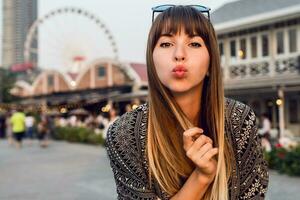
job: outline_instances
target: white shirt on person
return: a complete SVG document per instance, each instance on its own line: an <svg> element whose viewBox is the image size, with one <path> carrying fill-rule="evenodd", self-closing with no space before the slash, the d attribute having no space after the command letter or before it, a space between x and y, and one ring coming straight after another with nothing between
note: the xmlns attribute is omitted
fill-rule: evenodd
<svg viewBox="0 0 300 200"><path fill-rule="evenodd" d="M270 133L271 129L271 123L269 119L265 118L264 118L262 123L262 127L259 131L259 134L263 135L268 132Z"/></svg>
<svg viewBox="0 0 300 200"><path fill-rule="evenodd" d="M25 120L25 124L27 128L33 127L35 120L33 116L26 116Z"/></svg>

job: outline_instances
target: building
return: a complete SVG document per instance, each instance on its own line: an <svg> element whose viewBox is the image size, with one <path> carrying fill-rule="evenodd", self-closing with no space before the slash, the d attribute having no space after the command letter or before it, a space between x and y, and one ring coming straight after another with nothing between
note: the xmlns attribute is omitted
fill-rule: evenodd
<svg viewBox="0 0 300 200"><path fill-rule="evenodd" d="M100 105L106 105L108 101L112 101L115 103L124 103L123 109L125 105L135 99L145 100L147 96L147 81L146 66L145 64L120 62L113 59L103 58L99 58L89 63L78 71L77 73L66 72L64 73L52 70L43 70L39 72L32 81L28 80L20 80L16 82L14 87L11 91L11 93L22 98L21 103L25 105L31 105L40 106L45 105L55 107L67 107L71 108L82 107L89 107L89 105L97 104L97 108Z"/></svg>
<svg viewBox="0 0 300 200"><path fill-rule="evenodd" d="M3 0L3 32L2 45L3 43L2 50L2 66L6 68L10 68L12 66L16 64L20 64L24 63L24 45L28 31L33 22L37 19L38 12L37 9L37 0ZM37 42L33 44L37 49Z"/></svg>
<svg viewBox="0 0 300 200"><path fill-rule="evenodd" d="M222 65L224 74L225 92L228 97L232 97L246 103L252 107L258 116L266 112L271 118L274 129L280 127L280 134L286 129L295 135L300 136L300 0L239 0L224 5L212 13L212 19L218 38Z"/></svg>

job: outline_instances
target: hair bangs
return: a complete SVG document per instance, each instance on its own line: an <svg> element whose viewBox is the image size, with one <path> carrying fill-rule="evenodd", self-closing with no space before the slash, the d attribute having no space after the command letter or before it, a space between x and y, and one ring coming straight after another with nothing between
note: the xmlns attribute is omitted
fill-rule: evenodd
<svg viewBox="0 0 300 200"><path fill-rule="evenodd" d="M152 42L156 43L160 37L160 36L165 35L172 35L181 34L181 30L183 32L191 37L195 36L199 36L206 42L208 41L209 27L207 22L208 20L202 13L198 11L194 8L187 6L177 6L173 7L158 15L155 21L154 41Z"/></svg>

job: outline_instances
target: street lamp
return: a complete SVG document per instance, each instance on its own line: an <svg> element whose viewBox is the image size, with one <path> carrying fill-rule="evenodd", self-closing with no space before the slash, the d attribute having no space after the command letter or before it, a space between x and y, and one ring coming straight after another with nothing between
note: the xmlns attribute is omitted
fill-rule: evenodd
<svg viewBox="0 0 300 200"><path fill-rule="evenodd" d="M279 113L279 138L281 138L283 136L285 124L284 119L284 91L283 87L279 87L278 90L278 95L279 99L276 100L276 104L278 105Z"/></svg>
<svg viewBox="0 0 300 200"><path fill-rule="evenodd" d="M3 74L3 70L1 68L0 71L0 103L4 102L3 101L3 78L4 78Z"/></svg>
<svg viewBox="0 0 300 200"><path fill-rule="evenodd" d="M280 98L276 100L276 104L279 106L281 106L283 102L282 103L282 98L281 100Z"/></svg>

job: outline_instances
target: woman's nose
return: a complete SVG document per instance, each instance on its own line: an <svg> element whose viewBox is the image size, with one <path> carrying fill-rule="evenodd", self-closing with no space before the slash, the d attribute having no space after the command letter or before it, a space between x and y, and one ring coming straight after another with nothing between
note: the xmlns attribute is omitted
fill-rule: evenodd
<svg viewBox="0 0 300 200"><path fill-rule="evenodd" d="M186 59L186 55L185 50L183 47L179 46L177 48L176 46L174 53L174 57L175 61L184 61Z"/></svg>

